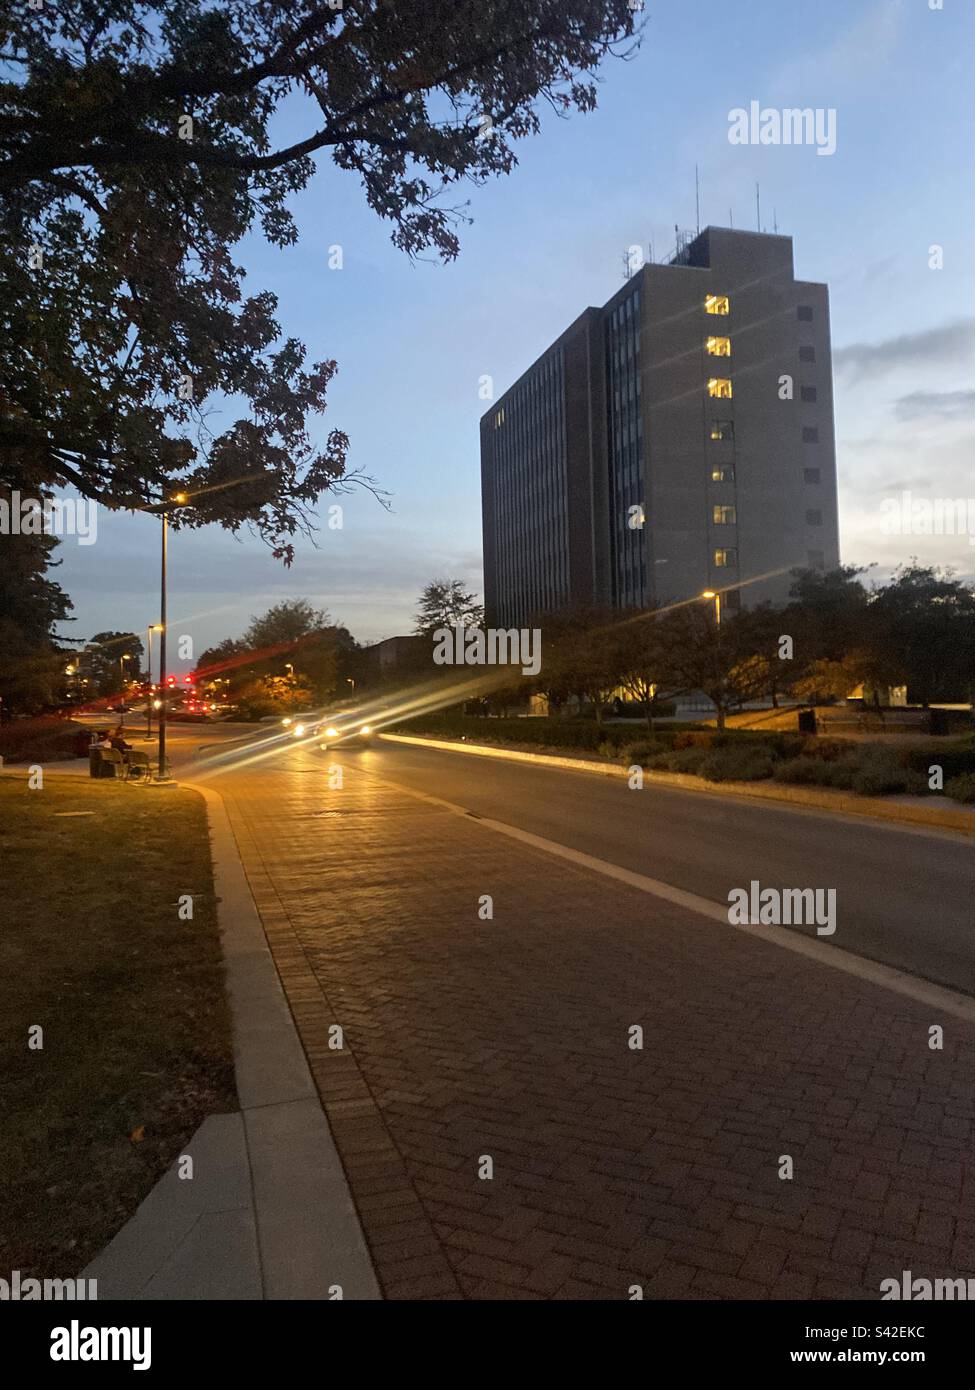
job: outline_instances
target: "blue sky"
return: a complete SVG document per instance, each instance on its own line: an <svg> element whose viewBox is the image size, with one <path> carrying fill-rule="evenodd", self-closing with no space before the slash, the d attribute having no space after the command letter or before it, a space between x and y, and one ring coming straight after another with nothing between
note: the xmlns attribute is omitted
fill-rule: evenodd
<svg viewBox="0 0 975 1390"><path fill-rule="evenodd" d="M649 24L638 56L603 68L598 112L562 121L547 113L541 135L520 145L514 174L462 195L470 200L459 261L412 264L389 243L389 228L367 208L356 178L323 161L310 188L294 204L301 242L282 252L254 238L238 249L252 288L278 293L281 328L305 341L313 358L334 356L340 363L323 429L339 426L351 436L350 465L372 475L392 496L388 514L366 493L343 498L344 529L319 531L317 547L302 541L290 572L249 534L236 539L216 528L172 537L170 631L192 635L196 650L243 631L251 615L288 596L305 595L367 642L410 629L415 597L426 580L448 574L481 589L478 421L487 404L477 393L486 375L499 395L587 304L601 304L619 287L624 248L652 243L658 260L673 246L675 225L694 227L694 166L701 168L701 223L756 227L755 181L761 181L763 227L794 236L797 276L827 282L831 292L843 560L878 564L878 575L911 556L973 574L975 551L965 536L891 536L881 529L880 502L905 490L929 499L975 495L972 476L975 339L970 91L975 9L969 0L945 0L941 11L924 0L681 0L667 5L648 0ZM74 599L76 621L64 632L84 638L101 629L144 630L158 610L158 521L99 513L96 545L64 541L57 577ZM728 111L756 100L764 106L835 107L838 150L826 158L810 147L734 146L728 142ZM297 105L282 116L282 130L303 129ZM944 269L929 268L929 246L944 247ZM331 245L343 247L343 269L327 268Z"/></svg>

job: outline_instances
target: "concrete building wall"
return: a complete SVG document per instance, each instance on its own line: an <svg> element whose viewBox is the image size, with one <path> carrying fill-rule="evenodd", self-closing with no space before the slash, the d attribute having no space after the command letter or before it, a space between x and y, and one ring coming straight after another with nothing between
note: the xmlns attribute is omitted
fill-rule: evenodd
<svg viewBox="0 0 975 1390"><path fill-rule="evenodd" d="M683 248L678 263L646 266L601 308L586 310L554 345L564 359L565 540L569 582L557 607L665 603L693 596L708 588L731 591L725 606L787 601L792 569L839 563L828 292L824 285L794 280L792 242L788 237L709 228ZM518 626L535 615L505 581L498 560L499 504L522 519L506 535L535 550L540 543L529 522L539 503L527 481L539 465L537 440L520 461L516 486L498 483L498 411L506 426L547 352L482 420L482 491L484 503L485 591L488 616ZM636 535L627 530L627 514L637 502L643 506L644 526ZM731 381L731 399L709 395L710 378ZM730 357L709 354L707 338L730 339ZM706 313L708 295L728 298L728 314ZM792 396L779 384L791 377ZM715 563L720 550L729 562Z"/></svg>

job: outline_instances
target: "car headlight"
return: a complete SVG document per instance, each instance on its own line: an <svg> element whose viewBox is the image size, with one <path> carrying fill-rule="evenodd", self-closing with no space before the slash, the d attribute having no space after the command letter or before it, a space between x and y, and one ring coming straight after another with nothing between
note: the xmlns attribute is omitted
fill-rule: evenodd
<svg viewBox="0 0 975 1390"><path fill-rule="evenodd" d="M359 731L361 735L367 735L371 732L371 728L367 725L362 725Z"/></svg>
<svg viewBox="0 0 975 1390"><path fill-rule="evenodd" d="M330 727L325 730L326 737L333 738L338 736L338 731L334 727Z"/></svg>
<svg viewBox="0 0 975 1390"><path fill-rule="evenodd" d="M303 736L306 727L302 724L296 724L293 730L293 736L298 737Z"/></svg>
<svg viewBox="0 0 975 1390"><path fill-rule="evenodd" d="M288 727L292 722L291 717L286 717L281 720L283 726Z"/></svg>

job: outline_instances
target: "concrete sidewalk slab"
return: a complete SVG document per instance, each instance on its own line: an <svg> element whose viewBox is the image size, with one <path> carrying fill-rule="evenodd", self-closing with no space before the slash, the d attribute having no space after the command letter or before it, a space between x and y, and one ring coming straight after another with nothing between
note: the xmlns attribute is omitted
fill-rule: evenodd
<svg viewBox="0 0 975 1390"><path fill-rule="evenodd" d="M185 1152L145 1198L132 1218L83 1272L83 1277L97 1280L100 1300L166 1297L158 1290L172 1287L174 1271L182 1271L189 1287L201 1288L205 1281L205 1268L199 1257L215 1240L214 1218L233 1217L238 1234L236 1267L221 1272L221 1288L236 1286L250 1291L235 1296L261 1298L261 1275L251 1198L251 1182L242 1114L209 1116L195 1133ZM192 1179L181 1179L177 1173L187 1157L192 1159ZM208 1296L181 1291L167 1296L183 1298Z"/></svg>

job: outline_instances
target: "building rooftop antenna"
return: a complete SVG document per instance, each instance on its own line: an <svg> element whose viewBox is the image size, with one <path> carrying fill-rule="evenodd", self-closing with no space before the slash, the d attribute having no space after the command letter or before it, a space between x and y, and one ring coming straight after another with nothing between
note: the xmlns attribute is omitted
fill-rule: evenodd
<svg viewBox="0 0 975 1390"><path fill-rule="evenodd" d="M777 210L773 207L773 224L774 234L778 236Z"/></svg>

